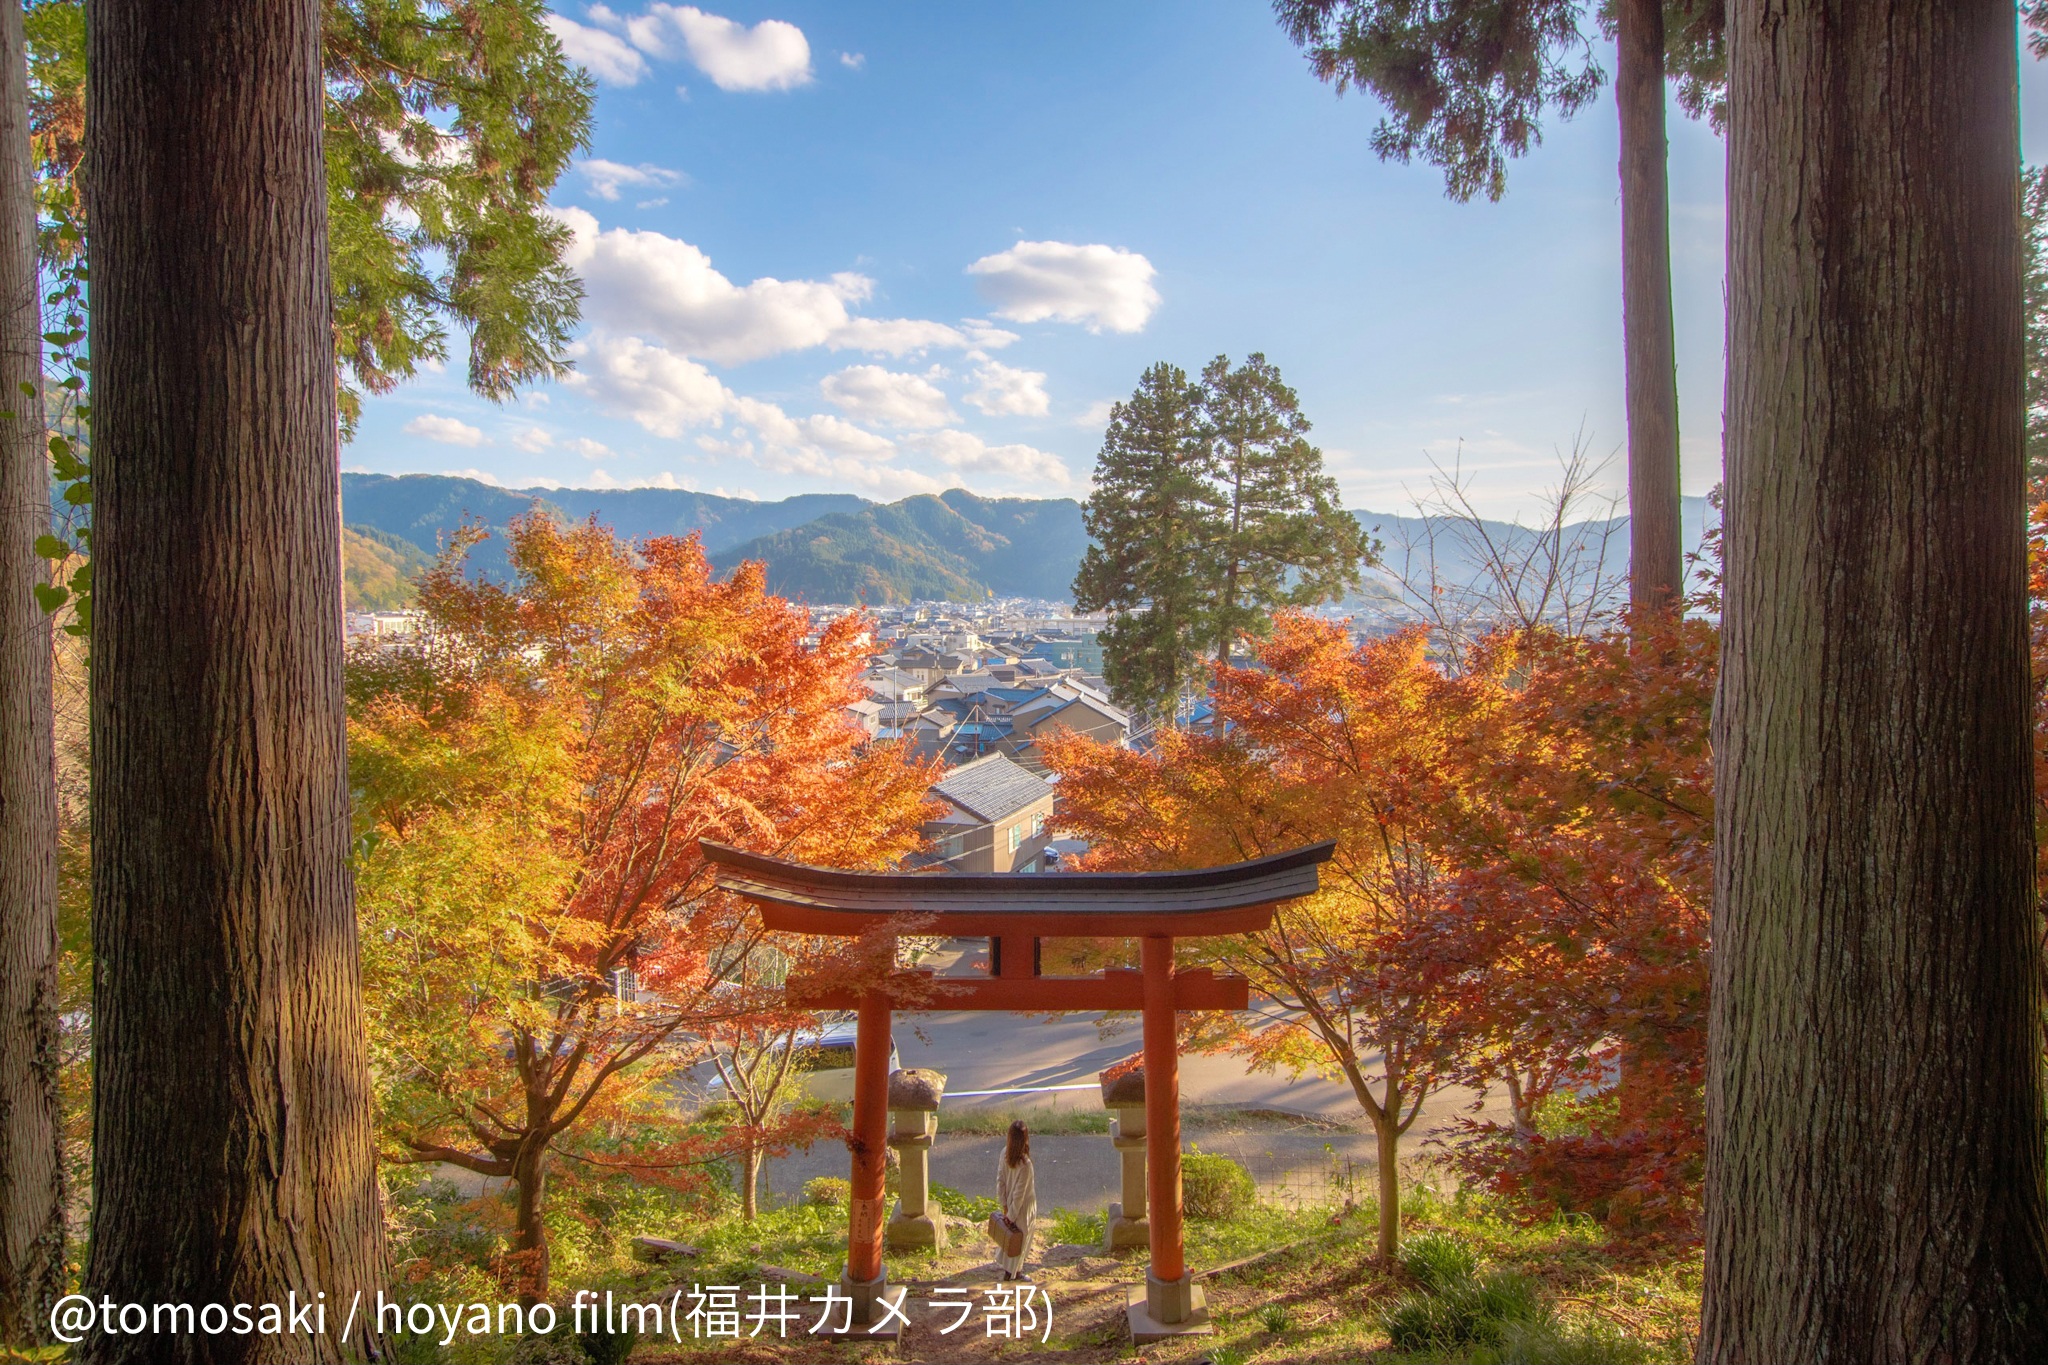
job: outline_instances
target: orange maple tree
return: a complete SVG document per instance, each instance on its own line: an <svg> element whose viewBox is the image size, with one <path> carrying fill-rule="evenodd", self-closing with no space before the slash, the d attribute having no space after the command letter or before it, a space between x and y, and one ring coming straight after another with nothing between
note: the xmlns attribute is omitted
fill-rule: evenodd
<svg viewBox="0 0 2048 1365"><path fill-rule="evenodd" d="M1713 828L1710 720L1719 631L1709 619L1661 614L1636 617L1625 630L1577 636L1528 629L1479 641L1457 686L1471 695L1450 824L1459 869L1452 912L1423 926L1407 946L1410 969L1441 981L1460 1043L1457 1075L1467 1085L1508 1090L1511 1123L1470 1122L1455 1155L1467 1172L1538 1216L1561 1208L1592 1212L1620 1234L1648 1240L1692 1235L1703 1159L1703 1086ZM1565 1091L1581 1102L1569 1131L1537 1122L1544 1100Z"/></svg>
<svg viewBox="0 0 2048 1365"><path fill-rule="evenodd" d="M1398 1239L1398 1144L1430 1094L1453 1082L1508 1094L1509 1122L1468 1120L1454 1155L1473 1176L1535 1214L1590 1209L1624 1233L1659 1238L1690 1231L1699 1181L1712 807L1708 725L1718 632L1707 619L1644 618L1610 633L1571 636L1531 627L1482 637L1454 661L1435 660L1421 628L1354 645L1340 626L1287 615L1249 668L1214 670L1214 699L1226 733L1171 732L1144 755L1064 737L1047 748L1061 777L1062 822L1094 843L1090 866L1136 869L1212 865L1331 837L1339 844L1319 895L1279 911L1268 934L1208 941L1187 951L1245 974L1275 1008L1224 1022L1193 1041L1237 1050L1258 1065L1323 1070L1349 1084L1378 1139L1382 1255ZM1543 1107L1555 1094L1596 1095L1568 1131L1544 1131Z"/></svg>
<svg viewBox="0 0 2048 1365"><path fill-rule="evenodd" d="M1428 1098L1450 1078L1457 1063L1457 1036L1445 1008L1452 998L1445 974L1413 972L1404 955L1415 934L1450 910L1456 875L1442 817L1452 752L1459 744L1461 695L1426 657L1426 633L1416 630L1353 647L1341 628L1297 614L1282 614L1252 667L1214 669L1214 705L1223 730L1168 731L1148 754L1063 735L1046 744L1048 764L1059 773L1063 824L1091 842L1089 867L1134 870L1214 865L1333 838L1338 842L1318 895L1280 907L1266 933L1189 941L1183 956L1244 974L1273 1009L1191 1025L1193 1045L1234 1050L1258 1068L1322 1071L1344 1082L1375 1128L1380 1170L1380 1255L1393 1256L1399 1236L1398 1147Z"/></svg>
<svg viewBox="0 0 2048 1365"><path fill-rule="evenodd" d="M673 1106L673 1077L705 1054L709 1037L749 1020L793 1033L786 1005L746 970L775 949L751 910L715 889L700 850L702 839L849 869L887 866L917 846L930 775L897 748L871 746L845 716L863 663L862 621L843 617L809 645L806 612L765 592L758 564L715 580L695 539L658 538L627 546L593 523L569 528L535 515L510 527L510 583L474 582L461 572L470 532L423 579L421 631L409 646L358 651L350 661L350 731L366 985L377 1023L372 1042L388 1156L399 1161L441 1162L513 1183L517 1203L506 1276L527 1299L547 1293L549 1250L542 1216L551 1156L599 1124L632 1112L657 1120ZM798 1115L780 1128L749 1126L730 1140L753 1152L815 1135L822 1120ZM620 1158L642 1173L686 1158L674 1143Z"/></svg>

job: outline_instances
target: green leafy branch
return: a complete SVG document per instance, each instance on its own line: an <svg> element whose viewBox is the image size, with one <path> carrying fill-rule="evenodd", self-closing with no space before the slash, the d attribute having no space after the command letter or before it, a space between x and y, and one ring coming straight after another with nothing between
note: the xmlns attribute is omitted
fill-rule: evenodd
<svg viewBox="0 0 2048 1365"><path fill-rule="evenodd" d="M69 511L69 518L35 541L36 553L52 562L52 581L35 585L36 599L45 612L55 613L69 603L73 618L61 628L79 638L90 635L92 614L92 575L90 514L93 492L87 445L91 414L85 383L90 364L84 353L87 268L81 251L82 229L74 216L60 208L54 228L55 237L64 250L53 269L54 287L43 300L59 324L41 335L52 350L50 362L56 378L48 382L63 409L61 417L49 425L48 450L60 500ZM37 385L26 381L19 385L25 398L37 398ZM69 434L57 428L69 424Z"/></svg>

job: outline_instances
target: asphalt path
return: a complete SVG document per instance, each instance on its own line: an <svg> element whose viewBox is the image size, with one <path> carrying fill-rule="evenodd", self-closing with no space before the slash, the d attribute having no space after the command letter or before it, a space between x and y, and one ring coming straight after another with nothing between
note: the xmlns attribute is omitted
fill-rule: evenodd
<svg viewBox="0 0 2048 1365"><path fill-rule="evenodd" d="M1141 1031L1135 1014L1078 1013L1047 1016L1005 1012L898 1012L891 1024L903 1066L934 1069L946 1075L945 1110L981 1104L1002 1108L1100 1108L1098 1073L1141 1049ZM1179 1065L1182 1104L1272 1110L1330 1122L1357 1123L1366 1116L1349 1086L1321 1075L1252 1071L1243 1058L1232 1054L1183 1054ZM921 963L943 976L977 975L986 971L986 949L982 940L951 940ZM1448 1127L1478 1099L1472 1092L1452 1089L1431 1097L1416 1127L1430 1131Z"/></svg>

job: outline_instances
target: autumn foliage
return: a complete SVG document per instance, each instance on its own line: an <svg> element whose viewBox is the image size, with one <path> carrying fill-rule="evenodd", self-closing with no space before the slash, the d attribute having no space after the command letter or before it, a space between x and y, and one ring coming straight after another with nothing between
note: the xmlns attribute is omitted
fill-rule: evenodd
<svg viewBox="0 0 2048 1365"><path fill-rule="evenodd" d="M1225 733L1170 732L1144 754L1063 738L1048 749L1062 782L1063 822L1094 842L1091 866L1136 869L1211 865L1335 837L1338 846L1319 896L1281 909L1269 933L1189 949L1246 975L1281 1010L1228 1023L1197 1041L1238 1051L1259 1065L1321 1070L1347 1083L1380 1137L1383 1253L1393 1249L1395 1148L1428 1096L1455 1082L1507 1097L1507 1119L1469 1120L1452 1154L1468 1173L1537 1216L1566 1208L1593 1212L1619 1231L1648 1238L1690 1235L1699 1181L1711 820L1708 732L1717 631L1705 620L1645 619L1606 636L1568 637L1534 629L1485 637L1459 658L1436 657L1422 628L1353 646L1341 626L1286 615L1251 667L1215 669L1214 692ZM1577 1110L1569 1132L1542 1121L1545 1102L1561 1092L1606 1096Z"/></svg>
<svg viewBox="0 0 2048 1365"><path fill-rule="evenodd" d="M540 1215L553 1155L576 1148L582 1162L613 1160L641 1175L686 1175L704 1147L661 1135L672 1074L698 1060L716 1033L748 1025L788 1034L806 1022L761 982L760 963L779 952L748 908L715 890L698 846L703 839L850 869L886 866L916 846L929 775L891 749L869 748L844 716L864 660L858 618L842 619L807 646L807 614L764 590L758 564L715 581L696 540L656 539L628 547L594 524L568 528L536 515L511 527L511 583L474 582L460 573L467 541L446 554L420 586L423 629L412 647L358 653L350 666L350 730L366 987L378 1025L373 1043L387 1156L510 1178L518 1194L509 1278L527 1296L547 1292L547 1244ZM810 1115L763 1123L724 1140L767 1151L836 1125ZM653 1143L588 1143L632 1121Z"/></svg>

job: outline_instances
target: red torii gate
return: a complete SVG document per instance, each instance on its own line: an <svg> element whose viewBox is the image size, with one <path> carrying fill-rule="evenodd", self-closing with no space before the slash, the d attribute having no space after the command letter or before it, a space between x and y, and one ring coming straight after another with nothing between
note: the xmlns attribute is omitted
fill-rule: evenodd
<svg viewBox="0 0 2048 1365"><path fill-rule="evenodd" d="M929 971L897 971L880 985L858 990L819 980L791 981L791 1001L809 1008L857 1010L847 1288L859 1323L872 1322L874 1299L884 1290L883 1241L887 1086L892 1009L1001 1011L1140 1010L1143 1024L1150 1267L1143 1301L1147 1318L1164 1329L1194 1330L1201 1316L1184 1259L1175 1011L1247 1009L1250 1002L1246 979L1205 969L1175 972L1174 939L1261 931L1269 927L1277 904L1314 893L1334 841L1250 861L1196 871L1128 873L860 873L813 867L707 842L702 846L721 887L754 902L770 931L853 937L906 914L930 918L936 935L991 939L991 976L940 981ZM1139 938L1141 970L1112 969L1087 977L1054 978L1038 975L1037 939L1068 937Z"/></svg>

